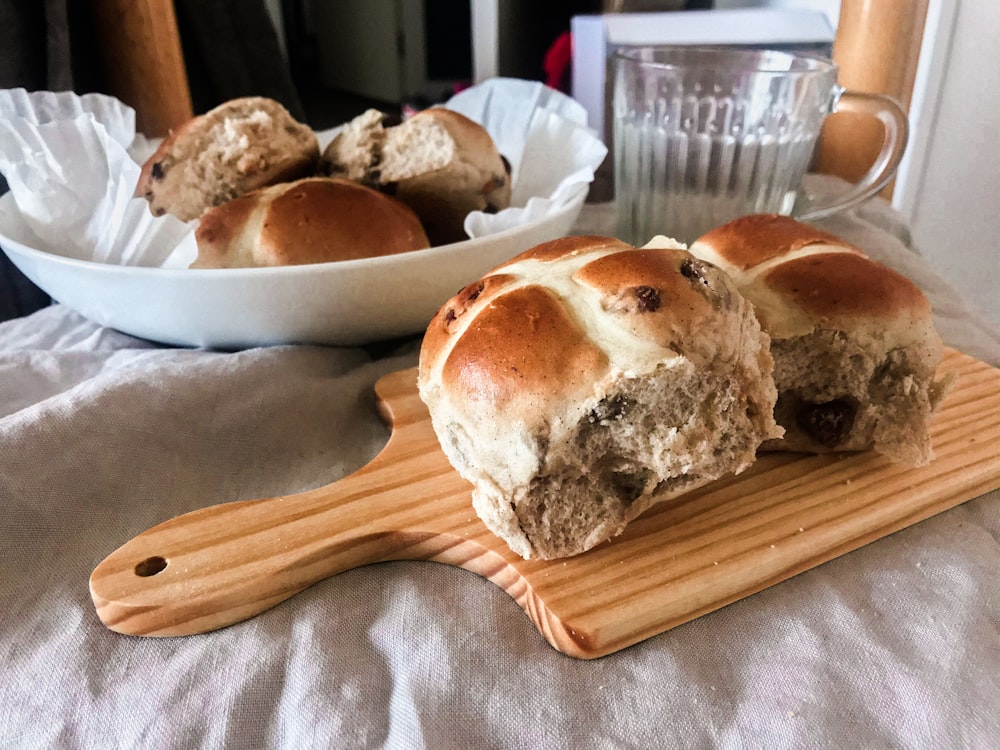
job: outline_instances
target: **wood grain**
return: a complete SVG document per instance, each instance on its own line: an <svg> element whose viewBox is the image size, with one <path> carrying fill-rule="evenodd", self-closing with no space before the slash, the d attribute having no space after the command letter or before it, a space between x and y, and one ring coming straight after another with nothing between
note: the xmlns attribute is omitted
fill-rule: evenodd
<svg viewBox="0 0 1000 750"><path fill-rule="evenodd" d="M109 92L136 110L137 131L149 137L161 137L193 117L193 106L173 0L89 0L88 6L92 15L98 51Z"/></svg>
<svg viewBox="0 0 1000 750"><path fill-rule="evenodd" d="M574 559L525 562L480 523L472 509L468 486L449 466L430 427L427 412L416 393L414 369L388 375L376 385L381 414L393 428L388 444L371 463L344 479L312 491L286 497L230 503L205 508L156 525L112 553L93 572L89 586L99 617L110 629L129 634L159 636L188 635L220 628L256 615L318 581L350 568L386 560L433 560L472 570L509 592L553 647L576 658L592 658L611 653L733 602L1000 486L1000 370L951 350L941 367L960 376L932 425L936 461L919 469L895 465L873 453L816 456L792 454L765 454L749 471L657 506L632 523L622 536Z"/></svg>
<svg viewBox="0 0 1000 750"><path fill-rule="evenodd" d="M928 0L894 0L879 2L868 0L841 0L838 25L833 47L833 58L839 68L838 80L841 85L855 91L884 94L896 99L905 111L909 110L920 53L928 7ZM817 156L816 171L839 176L851 182L858 182L873 164L881 149L884 136L882 124L877 119L852 112L831 114L824 122ZM891 198L891 186L882 191L882 197Z"/></svg>

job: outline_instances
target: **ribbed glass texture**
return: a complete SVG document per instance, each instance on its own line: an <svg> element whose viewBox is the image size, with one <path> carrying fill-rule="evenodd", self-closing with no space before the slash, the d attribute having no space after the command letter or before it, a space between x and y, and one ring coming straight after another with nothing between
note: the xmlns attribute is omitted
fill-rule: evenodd
<svg viewBox="0 0 1000 750"><path fill-rule="evenodd" d="M809 166L824 116L828 115L837 90L835 66L827 61L783 52L717 48L661 48L622 50L615 58L614 119L615 186L621 239L640 245L659 233L687 242L729 219L755 212L791 212L802 177Z"/></svg>

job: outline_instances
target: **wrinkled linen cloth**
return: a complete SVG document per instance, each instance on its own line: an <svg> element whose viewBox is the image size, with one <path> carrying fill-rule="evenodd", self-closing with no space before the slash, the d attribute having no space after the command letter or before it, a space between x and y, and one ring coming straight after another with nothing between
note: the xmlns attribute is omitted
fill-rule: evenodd
<svg viewBox="0 0 1000 750"><path fill-rule="evenodd" d="M1000 491L984 495L708 615L599 660L579 661L551 649L512 598L488 581L461 569L421 561L383 563L335 575L247 622L204 635L163 639L122 636L106 629L96 617L87 586L89 573L109 552L160 521L217 502L294 493L336 480L370 461L388 436L374 409L373 384L380 375L416 364L417 340L366 349L284 346L227 352L170 349L99 327L60 305L0 325L0 709L0 748L621 748L981 748L996 747L1000 733ZM895 213L878 201L823 225L913 278L930 296L947 344L1000 366L999 335L924 264ZM586 207L577 233L614 232L608 205Z"/></svg>

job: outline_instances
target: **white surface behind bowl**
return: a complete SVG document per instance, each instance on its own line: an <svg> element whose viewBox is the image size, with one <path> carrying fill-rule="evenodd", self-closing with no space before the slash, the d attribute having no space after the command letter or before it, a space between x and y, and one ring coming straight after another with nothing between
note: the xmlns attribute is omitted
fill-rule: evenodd
<svg viewBox="0 0 1000 750"><path fill-rule="evenodd" d="M13 263L33 282L53 298L94 321L129 334L170 345L231 349L290 343L307 343L351 346L422 332L438 308L462 287L526 248L568 234L583 205L589 186L581 185L580 193L546 217L489 236L398 255L350 261L270 268L230 269L168 269L99 263L72 259L34 249L37 242L20 217L9 193L0 199L0 244Z"/></svg>

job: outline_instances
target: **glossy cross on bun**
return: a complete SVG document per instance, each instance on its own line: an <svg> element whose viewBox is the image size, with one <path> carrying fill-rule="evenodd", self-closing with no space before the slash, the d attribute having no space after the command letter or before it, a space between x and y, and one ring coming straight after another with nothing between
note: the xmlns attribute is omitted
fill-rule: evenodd
<svg viewBox="0 0 1000 750"><path fill-rule="evenodd" d="M927 427L947 384L934 379L944 347L933 324L931 306L921 291L907 278L868 257L844 240L807 224L779 215L754 215L737 219L705 234L691 245L689 252L724 269L755 307L762 324L771 336L778 396L775 417L785 429L784 438L768 442L764 448L814 452L875 450L896 461L916 465L926 464L933 457Z"/></svg>
<svg viewBox="0 0 1000 750"><path fill-rule="evenodd" d="M751 307L722 272L668 243L665 247L637 249L612 238L570 237L542 244L501 265L447 302L429 324L420 353L418 385L443 450L458 472L473 485L473 505L483 522L522 557L555 558L578 554L615 535L650 505L750 465L761 442L781 434L771 417L775 398L767 336L762 333Z"/></svg>

